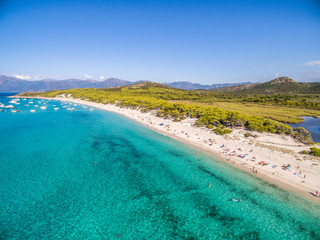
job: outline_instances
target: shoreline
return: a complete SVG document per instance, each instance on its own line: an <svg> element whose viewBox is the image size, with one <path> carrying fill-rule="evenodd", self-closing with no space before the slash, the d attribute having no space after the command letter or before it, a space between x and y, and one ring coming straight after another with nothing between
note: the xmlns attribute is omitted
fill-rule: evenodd
<svg viewBox="0 0 320 240"><path fill-rule="evenodd" d="M320 203L320 198L315 197L314 193L320 190L320 161L316 157L308 156L304 156L298 153L303 150L307 150L311 147L294 141L293 137L268 133L262 133L250 131L242 129L233 129L233 133L222 136L211 133L209 129L192 126L196 120L192 119L186 119L179 122L174 122L168 119L164 119L154 116L153 112L143 113L137 110L126 108L121 108L111 104L104 104L66 97L45 98L43 97L27 97L19 96L19 98L35 98L53 100L57 100L63 102L71 102L76 104L88 106L111 112L117 113L133 120L152 130L200 150L206 154L220 161L221 160L241 171L268 182L286 190L293 192L317 203ZM281 167L283 164L291 166L285 170ZM252 136L244 137L244 133L248 133Z"/></svg>

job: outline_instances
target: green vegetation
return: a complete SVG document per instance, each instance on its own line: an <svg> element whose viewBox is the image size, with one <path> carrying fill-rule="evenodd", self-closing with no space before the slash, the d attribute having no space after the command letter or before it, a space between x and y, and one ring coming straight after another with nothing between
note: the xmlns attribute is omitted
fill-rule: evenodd
<svg viewBox="0 0 320 240"><path fill-rule="evenodd" d="M280 106L271 105L256 103L231 102L214 102L210 104L206 103L198 102L184 100L180 101L178 100L174 100L170 102L178 103L193 104L206 106L210 106L225 110L232 111L236 111L240 113L245 115L256 116L260 116L266 118L268 118L285 123L296 123L303 122L303 119L299 116L308 116L315 117L320 116L320 110L316 110L296 107Z"/></svg>
<svg viewBox="0 0 320 240"><path fill-rule="evenodd" d="M299 153L301 154L309 154L309 152L305 150L304 150Z"/></svg>
<svg viewBox="0 0 320 240"><path fill-rule="evenodd" d="M297 139L303 142L310 142L310 136L307 131L299 129L293 132L290 126L283 123L289 122L285 115L292 115L298 118L298 115L292 114L297 110L304 115L320 115L319 99L316 95L311 97L315 104L305 107L293 108L281 103L280 99L285 99L285 96L274 96L269 98L264 104L252 102L248 106L243 102L258 98L262 98L267 96L250 96L219 93L211 91L197 90L182 90L151 82L145 82L126 86L104 89L75 89L56 91L51 91L43 93L24 93L21 95L50 97L63 96L69 96L104 104L109 103L114 104L120 107L126 107L144 112L152 112L157 116L165 118L169 118L175 121L180 121L186 117L197 118L196 122L197 126L204 126L210 129L217 134L225 134L230 133L234 127L244 127L250 130L292 135ZM271 108L274 106L283 106L277 110L277 108ZM264 110L259 112L261 106L265 106ZM299 97L291 100L299 101ZM294 117L290 122L297 121ZM308 107L316 108L311 111ZM275 109L272 111L267 112L271 109Z"/></svg>
<svg viewBox="0 0 320 240"><path fill-rule="evenodd" d="M307 144L313 144L313 142L311 140L311 136L310 132L308 132L305 128L301 127L296 127L298 128L294 128L293 137L299 141Z"/></svg>
<svg viewBox="0 0 320 240"><path fill-rule="evenodd" d="M213 129L213 132L217 134L218 135L224 135L232 132L233 131L223 126L219 127L221 126L217 126L217 127Z"/></svg>
<svg viewBox="0 0 320 240"><path fill-rule="evenodd" d="M315 147L313 147L310 149L310 153L311 155L320 157L320 149Z"/></svg>

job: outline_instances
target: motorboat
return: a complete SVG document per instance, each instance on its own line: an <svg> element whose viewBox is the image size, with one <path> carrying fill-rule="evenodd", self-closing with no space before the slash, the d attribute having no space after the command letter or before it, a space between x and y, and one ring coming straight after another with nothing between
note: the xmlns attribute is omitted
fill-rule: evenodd
<svg viewBox="0 0 320 240"><path fill-rule="evenodd" d="M10 109L14 109L14 106L12 105L8 105L6 106L5 107L5 108Z"/></svg>

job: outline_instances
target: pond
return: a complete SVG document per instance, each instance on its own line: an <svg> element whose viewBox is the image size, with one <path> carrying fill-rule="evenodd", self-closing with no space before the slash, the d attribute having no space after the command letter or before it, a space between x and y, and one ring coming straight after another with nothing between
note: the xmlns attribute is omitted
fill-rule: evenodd
<svg viewBox="0 0 320 240"><path fill-rule="evenodd" d="M304 116L301 116L304 118L304 122L296 124L289 124L292 128L301 127L303 127L311 133L312 137L314 142L320 142L320 118L316 118Z"/></svg>

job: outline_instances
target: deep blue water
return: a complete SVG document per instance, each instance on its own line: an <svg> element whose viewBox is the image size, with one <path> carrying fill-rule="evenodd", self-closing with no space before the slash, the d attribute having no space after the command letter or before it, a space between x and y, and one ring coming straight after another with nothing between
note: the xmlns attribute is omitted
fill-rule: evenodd
<svg viewBox="0 0 320 240"><path fill-rule="evenodd" d="M299 127L303 127L311 133L312 138L314 142L320 142L320 118L306 117L302 117L304 118L304 122L296 124L291 124L289 125L293 128Z"/></svg>
<svg viewBox="0 0 320 240"><path fill-rule="evenodd" d="M20 100L20 104L14 106L22 111L14 114L8 110L0 113L0 239L117 239L117 234L122 239L320 239L320 207L314 203L235 169L177 141L161 135L119 115L77 105L73 111L66 110L63 105L70 105L51 100L34 100L26 106L30 100ZM0 98L0 102L6 105L12 99ZM232 198L242 199L242 202L232 202ZM38 108L47 105L47 110ZM33 108L37 112L29 112ZM212 182L211 188L206 187Z"/></svg>

